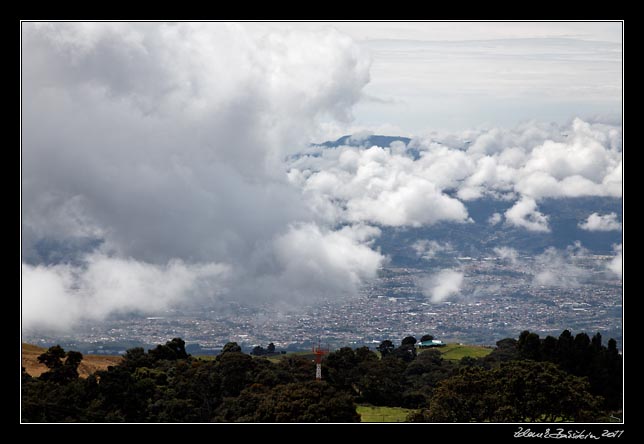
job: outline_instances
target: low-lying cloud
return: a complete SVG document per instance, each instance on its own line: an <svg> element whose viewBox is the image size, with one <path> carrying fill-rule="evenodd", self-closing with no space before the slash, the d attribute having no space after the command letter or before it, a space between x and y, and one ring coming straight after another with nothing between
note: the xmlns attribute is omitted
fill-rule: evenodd
<svg viewBox="0 0 644 444"><path fill-rule="evenodd" d="M421 289L423 294L433 303L438 303L443 302L455 296L459 295L464 279L464 273L460 271L451 269L443 269L427 277L420 278L417 284Z"/></svg>
<svg viewBox="0 0 644 444"><path fill-rule="evenodd" d="M501 259L509 262L514 265L519 262L519 258L517 250L513 248L509 247L495 247L493 250L496 255Z"/></svg>
<svg viewBox="0 0 644 444"><path fill-rule="evenodd" d="M323 151L320 157L305 156L293 162L289 175L291 182L302 189L316 211L324 217L337 223L346 222L355 223L359 222L379 224L385 226L415 226L430 225L441 221L464 222L468 219L467 210L462 202L444 193L442 187L444 183L436 176L441 171L445 180L450 180L448 176L458 170L458 166L450 166L450 161L436 157L423 162L415 161L395 148L373 146L367 149L348 147Z"/></svg>
<svg viewBox="0 0 644 444"><path fill-rule="evenodd" d="M187 264L177 258L161 265L110 256L100 253L93 253L84 257L82 265L76 266L61 264L47 266L22 264L22 319L24 331L39 330L63 330L74 327L80 320L100 320L112 314L142 313L154 313L187 301L204 304L211 303L225 290L224 285L231 271L227 265L214 263L196 264Z"/></svg>
<svg viewBox="0 0 644 444"><path fill-rule="evenodd" d="M417 256L425 260L430 260L435 258L441 253L454 251L452 245L448 242L444 243L440 243L434 240L420 239L411 245L412 249L415 251Z"/></svg>
<svg viewBox="0 0 644 444"><path fill-rule="evenodd" d="M511 208L505 212L505 216L506 220L509 225L524 228L530 231L541 232L549 232L548 217L537 210L537 205L534 199L529 197L524 197Z"/></svg>
<svg viewBox="0 0 644 444"><path fill-rule="evenodd" d="M533 263L534 274L533 285L537 286L567 288L572 288L577 287L589 278L588 271L577 264L577 260L582 257L588 255L588 252L578 241L572 245L567 247L564 251L558 250L552 247L547 248L543 253L535 257Z"/></svg>
<svg viewBox="0 0 644 444"><path fill-rule="evenodd" d="M276 239L273 248L276 270L260 278L264 294L273 300L285 297L294 303L305 295L309 298L322 297L335 299L354 294L362 282L376 277L376 271L385 263L385 257L370 247L370 241L381 234L379 229L367 226L347 226L338 230L321 229L315 223L292 225L288 232Z"/></svg>
<svg viewBox="0 0 644 444"><path fill-rule="evenodd" d="M546 198L593 196L620 197L622 192L621 128L612 124L590 123L575 118L568 126L546 125L530 122L511 130L495 129L448 135L439 134L413 139L408 146L396 141L389 147L372 146L367 149L345 145L334 149L318 149L290 161L290 181L305 192L311 210L334 222L360 222L391 226L413 226L430 225L441 222L471 222L463 202L485 197L514 202L513 206L503 214L497 212L486 222L495 225L505 220L508 225L536 232L549 232L548 216L539 210L539 202Z"/></svg>
<svg viewBox="0 0 644 444"><path fill-rule="evenodd" d="M622 244L614 245L615 257L608 263L608 270L617 275L621 279L623 275L623 249Z"/></svg>
<svg viewBox="0 0 644 444"><path fill-rule="evenodd" d="M600 215L597 213L592 213L584 222L579 224L579 227L584 230L591 231L618 231L622 229L622 224L618 221L616 213L611 213L604 215Z"/></svg>

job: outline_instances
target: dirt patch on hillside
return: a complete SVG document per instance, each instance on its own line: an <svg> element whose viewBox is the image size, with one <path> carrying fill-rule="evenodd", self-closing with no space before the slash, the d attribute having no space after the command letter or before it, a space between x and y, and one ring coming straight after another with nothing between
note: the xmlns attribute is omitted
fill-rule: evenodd
<svg viewBox="0 0 644 444"><path fill-rule="evenodd" d="M83 359L80 364L78 369L80 377L85 378L98 370L106 370L108 366L116 365L123 359L119 356L93 355L83 355ZM37 361L38 356L45 352L46 348L41 347L30 344L22 343L22 365L30 376L36 377L48 370L47 367Z"/></svg>

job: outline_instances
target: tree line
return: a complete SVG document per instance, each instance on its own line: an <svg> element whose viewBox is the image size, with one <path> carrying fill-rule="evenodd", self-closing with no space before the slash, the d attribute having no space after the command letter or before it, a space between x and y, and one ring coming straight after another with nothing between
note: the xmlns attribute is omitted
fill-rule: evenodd
<svg viewBox="0 0 644 444"><path fill-rule="evenodd" d="M497 342L497 347L485 358L464 358L459 361L445 360L437 349L417 350L415 337L405 337L398 346L386 339L373 351L366 347L354 349L347 347L329 353L322 363L322 381L314 380L315 364L309 356L285 355L276 362L244 353L236 342L227 343L216 359L208 360L188 355L183 339L176 338L146 352L143 348L128 349L119 364L97 372L84 379L79 377L77 370L83 354L53 346L38 358L49 370L34 378L22 370L22 421L27 422L357 422L356 403L366 403L378 406L397 406L415 409L408 421L449 422L601 421L621 409L622 359L612 338L605 347L599 334L589 338L584 332L574 336L567 329L557 338L549 336L543 339L534 333L522 332L518 339L507 338Z"/></svg>

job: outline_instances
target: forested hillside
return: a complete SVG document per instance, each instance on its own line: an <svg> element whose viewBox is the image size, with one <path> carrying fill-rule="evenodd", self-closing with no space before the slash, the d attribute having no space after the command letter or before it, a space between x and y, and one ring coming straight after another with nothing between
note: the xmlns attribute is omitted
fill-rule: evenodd
<svg viewBox="0 0 644 444"><path fill-rule="evenodd" d="M517 339L508 338L498 341L495 349L485 357L465 356L459 360L445 359L442 352L436 348L420 349L414 337L405 337L398 346L385 339L374 352L366 347L352 349L347 347L328 353L322 364L322 381L315 380L315 363L308 357L286 355L277 360L245 354L236 343L228 343L215 359L206 360L186 354L184 340L177 338L146 352L143 348L130 348L119 363L79 379L78 368L83 358L80 353L52 346L37 359L50 369L36 378L22 371L22 421L27 422L360 422L356 404L411 408L407 421L450 422L606 421L622 413L622 359L612 338L605 346L600 335L572 334L566 329L559 337L542 338L525 330Z"/></svg>

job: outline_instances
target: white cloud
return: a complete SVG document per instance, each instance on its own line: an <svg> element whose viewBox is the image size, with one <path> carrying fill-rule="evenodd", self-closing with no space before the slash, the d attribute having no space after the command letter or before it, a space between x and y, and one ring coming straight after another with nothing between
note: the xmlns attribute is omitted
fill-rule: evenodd
<svg viewBox="0 0 644 444"><path fill-rule="evenodd" d="M448 243L444 243L442 244L434 240L420 239L411 245L412 249L416 252L417 256L421 258L426 260L430 260L436 257L440 253L446 251L452 251L452 246Z"/></svg>
<svg viewBox="0 0 644 444"><path fill-rule="evenodd" d="M464 273L456 270L448 269L444 269L428 277L419 280L418 284L422 289L424 295L429 298L432 303L439 303L459 294L464 278Z"/></svg>
<svg viewBox="0 0 644 444"><path fill-rule="evenodd" d="M416 162L393 148L372 147L368 149L343 147L333 150L325 150L320 157L303 157L293 162L289 177L293 183L299 183L310 200L328 216L330 205L337 207L335 214L340 221L372 223L391 226L414 226L429 225L442 221L452 221L459 222L467 220L467 211L460 201L443 193L441 186L456 183L452 175L464 174L459 169L459 162L466 161L462 153L451 156L447 150L426 156ZM325 200L329 205L320 205L320 199Z"/></svg>
<svg viewBox="0 0 644 444"><path fill-rule="evenodd" d="M72 270L66 266L56 266L52 267L40 266L33 267L22 263L22 294L21 307L23 332L36 328L42 331L48 331L54 329L58 330L70 328L77 322L83 311L80 304L81 300L76 300L68 294L73 285L73 279Z"/></svg>
<svg viewBox="0 0 644 444"><path fill-rule="evenodd" d="M443 221L468 221L468 216L462 202L485 197L507 200L516 200L515 205L506 215L509 224L535 231L548 231L547 216L537 211L537 201L551 197L607 196L621 197L621 129L617 126L595 122L589 123L576 119L566 126L528 122L513 129L470 130L459 135L433 133L412 140L408 145L419 152L418 159L408 155L403 147L371 147L367 149L346 146L327 150L319 150L313 155L299 157L290 163L290 177L293 184L303 188L315 213L340 222L365 222L393 226L410 226L429 225ZM501 222L500 214L490 221Z"/></svg>
<svg viewBox="0 0 644 444"><path fill-rule="evenodd" d="M541 232L549 232L548 217L544 215L537 210L537 205L534 199L528 197L524 197L512 207L505 212L505 217L508 224L515 226L524 228L530 231Z"/></svg>
<svg viewBox="0 0 644 444"><path fill-rule="evenodd" d="M501 214L499 213L493 213L488 219L488 224L493 226L499 224L502 220L503 218Z"/></svg>
<svg viewBox="0 0 644 444"><path fill-rule="evenodd" d="M607 268L621 279L623 275L623 249L622 244L614 245L614 249L616 256L610 261Z"/></svg>
<svg viewBox="0 0 644 444"><path fill-rule="evenodd" d="M568 247L564 252L551 247L546 249L542 254L535 257L533 266L534 272L533 285L549 287L568 288L577 287L588 278L588 272L576 263L580 258L588 255L588 251L578 242Z"/></svg>
<svg viewBox="0 0 644 444"><path fill-rule="evenodd" d="M299 286L283 240L295 237L293 226L319 227L319 239L327 240L320 277L299 298L339 288L353 290L359 279L372 277L382 256L370 249L367 238L325 228L331 221L308 208L299 189L287 180L283 158L307 145L322 121L350 121L352 107L361 97L369 78L370 58L352 39L330 28L313 31L271 30L265 33L252 32L252 24L216 23L56 23L22 23L22 96L23 112L22 181L24 266L23 271L25 326L45 325L46 299L82 305L72 316L96 317L118 311L153 309L196 299L203 271L198 264L217 264L231 271L226 280L234 290L228 296L247 300L257 297L270 274L285 285L284 293L294 294ZM102 243L102 258L93 256L82 265L60 265L44 269L35 244L44 239L55 239L64 244L78 238L94 238ZM309 256L291 246L304 262ZM345 263L337 258L339 252L348 254ZM147 290L155 297L138 297Z"/></svg>
<svg viewBox="0 0 644 444"><path fill-rule="evenodd" d="M497 255L500 259L508 261L513 264L518 264L518 253L515 249L508 247L495 247L493 250Z"/></svg>
<svg viewBox="0 0 644 444"><path fill-rule="evenodd" d="M593 213L588 216L587 220L579 224L579 227L584 230L591 231L618 231L622 229L622 224L617 219L617 213L611 213L604 215L600 215L597 213Z"/></svg>
<svg viewBox="0 0 644 444"><path fill-rule="evenodd" d="M384 256L370 248L368 242L381 234L379 229L367 226L347 226L337 231L323 230L314 224L299 224L290 227L290 231L274 240L277 272L263 277L262 290L272 297L272 293L284 295L290 300L298 300L305 294L310 298L338 298L354 294L363 281L375 278L377 269L381 267L385 260Z"/></svg>
<svg viewBox="0 0 644 444"><path fill-rule="evenodd" d="M614 139L614 132L619 132L618 128L597 124L591 124L575 118L566 139L559 141L548 139L531 151L524 166L520 169L516 187L517 191L537 199L547 197L611 196L616 197L621 196L621 177L616 177L617 173L621 173L621 142Z"/></svg>
<svg viewBox="0 0 644 444"><path fill-rule="evenodd" d="M467 211L462 203L442 193L432 182L419 178L410 178L402 184L396 186L392 189L385 189L376 195L352 198L347 204L348 218L351 222L368 221L391 226L399 226L408 225L415 226L430 225L443 220L459 222L465 220L467 216Z"/></svg>
<svg viewBox="0 0 644 444"><path fill-rule="evenodd" d="M187 264L177 258L161 266L134 260L107 256L101 253L95 253L86 256L81 267L61 264L49 266L42 265L34 266L22 263L22 325L24 330L64 330L73 328L82 319L98 320L113 314L134 312L154 313L188 300L194 303L203 303L215 298L222 290L230 270L226 265L212 263L200 264Z"/></svg>

